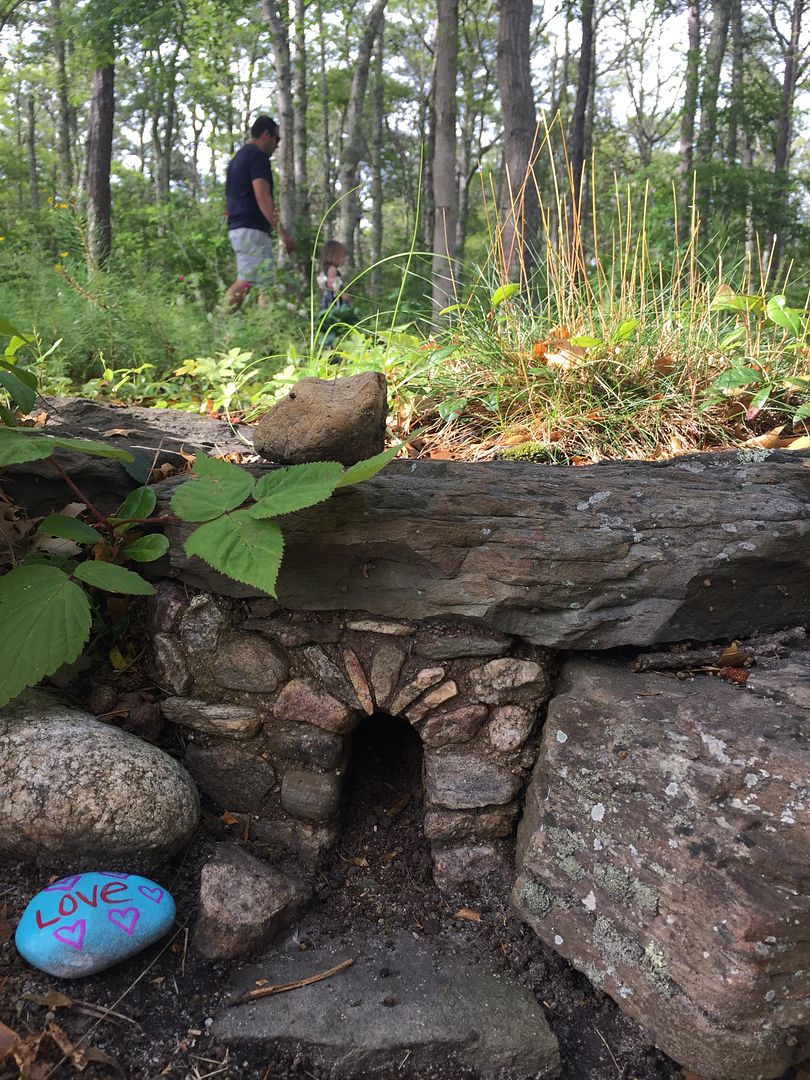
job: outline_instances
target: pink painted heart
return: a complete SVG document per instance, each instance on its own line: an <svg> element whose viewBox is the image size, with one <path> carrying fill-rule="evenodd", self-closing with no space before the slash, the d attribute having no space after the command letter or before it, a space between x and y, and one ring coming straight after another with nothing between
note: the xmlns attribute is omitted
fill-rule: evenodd
<svg viewBox="0 0 810 1080"><path fill-rule="evenodd" d="M61 942L81 952L86 931L86 920L80 919L70 926L64 926L59 928L53 932L53 936Z"/></svg>
<svg viewBox="0 0 810 1080"><path fill-rule="evenodd" d="M44 889L43 892L58 891L69 892L80 880L82 875L79 874L68 877L54 883Z"/></svg>
<svg viewBox="0 0 810 1080"><path fill-rule="evenodd" d="M107 917L110 922L128 935L132 935L140 916L140 912L138 908L130 907L122 910L112 909L108 910Z"/></svg>
<svg viewBox="0 0 810 1080"><path fill-rule="evenodd" d="M107 872L98 872L100 876L116 879L124 880L129 878L130 874L129 873Z"/></svg>
<svg viewBox="0 0 810 1080"><path fill-rule="evenodd" d="M157 904L161 902L165 891L159 887L149 887L144 885L138 886L138 891L143 895Z"/></svg>

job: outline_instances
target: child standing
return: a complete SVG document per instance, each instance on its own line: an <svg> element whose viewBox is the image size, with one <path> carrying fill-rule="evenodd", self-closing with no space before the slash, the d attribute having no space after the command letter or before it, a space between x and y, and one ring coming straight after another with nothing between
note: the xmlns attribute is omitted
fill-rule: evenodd
<svg viewBox="0 0 810 1080"><path fill-rule="evenodd" d="M322 311L349 306L349 297L342 292L343 284L339 268L347 262L348 252L345 246L336 240L329 240L324 244L321 263L321 271L317 279L317 284L322 291L320 307Z"/></svg>

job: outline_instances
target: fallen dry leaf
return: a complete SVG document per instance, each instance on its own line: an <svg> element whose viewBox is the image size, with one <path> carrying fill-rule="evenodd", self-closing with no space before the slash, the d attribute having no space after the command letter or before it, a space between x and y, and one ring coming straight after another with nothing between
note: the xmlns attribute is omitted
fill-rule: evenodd
<svg viewBox="0 0 810 1080"><path fill-rule="evenodd" d="M464 921L479 922L481 921L481 917L480 913L472 909L464 907L454 914L453 918Z"/></svg>
<svg viewBox="0 0 810 1080"><path fill-rule="evenodd" d="M73 999L55 990L50 990L41 995L30 993L24 994L22 999L50 1008L68 1007L74 1004Z"/></svg>
<svg viewBox="0 0 810 1080"><path fill-rule="evenodd" d="M389 809L385 812L387 817L394 817L396 816L405 809L411 800L411 792L405 792L399 797Z"/></svg>
<svg viewBox="0 0 810 1080"><path fill-rule="evenodd" d="M76 1069L81 1072L87 1067L87 1061L84 1049L72 1043L70 1039L60 1026L52 1022L47 1025L45 1032L59 1048L64 1055L68 1056Z"/></svg>
<svg viewBox="0 0 810 1080"><path fill-rule="evenodd" d="M11 923L8 918L8 910L7 905L0 905L0 945L10 941L13 934L13 928Z"/></svg>
<svg viewBox="0 0 810 1080"><path fill-rule="evenodd" d="M126 1080L126 1072L118 1060L110 1054L96 1047L89 1047L86 1051L86 1057L88 1062L103 1064L109 1066Z"/></svg>
<svg viewBox="0 0 810 1080"><path fill-rule="evenodd" d="M338 853L341 860L348 864L363 868L368 868L369 864L368 859L364 856L352 856L346 857L339 853Z"/></svg>
<svg viewBox="0 0 810 1080"><path fill-rule="evenodd" d="M791 450L802 450L810 448L810 436L802 436L791 441L787 444L787 448Z"/></svg>
<svg viewBox="0 0 810 1080"><path fill-rule="evenodd" d="M105 437L128 437L134 435L142 434L143 433L138 429L112 428L101 432L101 435Z"/></svg>
<svg viewBox="0 0 810 1080"><path fill-rule="evenodd" d="M724 668L741 666L747 657L746 653L740 650L739 643L735 641L724 649L719 659L719 666Z"/></svg>
<svg viewBox="0 0 810 1080"><path fill-rule="evenodd" d="M6 1059L14 1050L20 1041L18 1035L11 1029L0 1021L0 1062Z"/></svg>
<svg viewBox="0 0 810 1080"><path fill-rule="evenodd" d="M227 810L222 813L220 820L225 824L229 826L238 825L242 825L241 819L236 815Z"/></svg>

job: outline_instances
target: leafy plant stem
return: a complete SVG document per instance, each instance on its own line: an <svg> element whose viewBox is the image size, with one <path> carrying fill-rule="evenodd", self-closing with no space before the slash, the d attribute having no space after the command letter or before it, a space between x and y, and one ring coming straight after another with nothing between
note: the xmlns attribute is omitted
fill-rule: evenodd
<svg viewBox="0 0 810 1080"><path fill-rule="evenodd" d="M113 535L113 529L106 516L102 514L89 498L82 492L64 469L55 458L51 455L50 462L54 468L67 485L80 501L85 504L98 523L111 535Z"/></svg>

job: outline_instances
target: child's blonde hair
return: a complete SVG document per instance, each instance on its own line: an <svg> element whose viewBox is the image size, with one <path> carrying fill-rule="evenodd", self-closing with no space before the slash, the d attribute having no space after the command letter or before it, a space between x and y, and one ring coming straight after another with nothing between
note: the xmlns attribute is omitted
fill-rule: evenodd
<svg viewBox="0 0 810 1080"><path fill-rule="evenodd" d="M343 244L336 240L329 240L324 244L322 252L322 264L324 271L331 265L338 266L345 262L348 257L348 250Z"/></svg>

